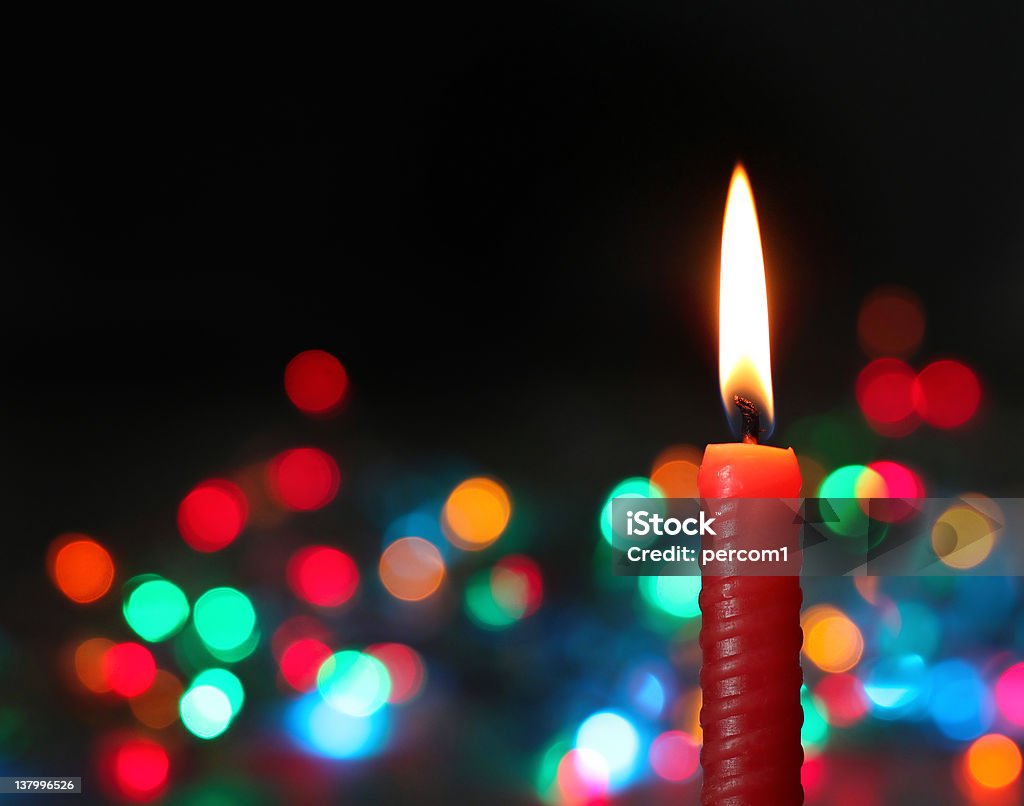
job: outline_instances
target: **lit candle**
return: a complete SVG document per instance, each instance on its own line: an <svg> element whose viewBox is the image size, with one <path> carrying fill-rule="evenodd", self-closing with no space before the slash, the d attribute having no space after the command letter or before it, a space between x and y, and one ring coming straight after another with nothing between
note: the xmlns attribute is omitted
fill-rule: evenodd
<svg viewBox="0 0 1024 806"><path fill-rule="evenodd" d="M802 636L799 619L802 595L798 576L704 576L700 595L702 666L700 676L703 699L701 712L703 785L702 804L720 806L787 806L803 802L800 774L803 757L799 734L802 726L800 653ZM699 475L699 489L702 499L745 498L796 498L802 481L794 451L757 444L772 429L773 409L766 286L761 242L751 187L743 166L737 165L730 185L723 227L720 286L719 365L723 401L739 427L743 442L707 445ZM736 531L735 511L722 504L718 510L718 547Z"/></svg>

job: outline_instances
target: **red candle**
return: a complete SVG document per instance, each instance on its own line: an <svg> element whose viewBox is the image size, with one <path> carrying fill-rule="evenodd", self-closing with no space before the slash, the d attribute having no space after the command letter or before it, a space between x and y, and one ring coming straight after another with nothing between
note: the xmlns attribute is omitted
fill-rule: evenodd
<svg viewBox="0 0 1024 806"><path fill-rule="evenodd" d="M803 718L799 695L802 682L800 610L802 597L798 576L704 576L700 595L702 666L700 676L703 699L701 712L703 785L701 802L706 806L787 806L804 802L800 774L803 758L800 735ZM752 193L745 171L738 165L732 177L724 221L720 288L719 359L723 402L741 425L743 442L707 445L698 478L701 499L746 498L794 498L799 495L801 479L794 451L757 444L759 438L770 431L773 416L766 289L760 239ZM735 511L721 505L716 512L719 527L714 547L725 547L736 529Z"/></svg>

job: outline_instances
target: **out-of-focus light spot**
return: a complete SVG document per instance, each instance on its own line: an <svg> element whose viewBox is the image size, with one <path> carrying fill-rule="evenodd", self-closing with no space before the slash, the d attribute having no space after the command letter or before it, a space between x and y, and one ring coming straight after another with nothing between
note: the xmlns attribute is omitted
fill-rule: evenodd
<svg viewBox="0 0 1024 806"><path fill-rule="evenodd" d="M334 654L325 660L317 674L317 686L324 700L337 710L352 716L363 717L369 715L386 705L391 689L391 683L387 668L380 660L368 654L353 650L346 650Z"/></svg>
<svg viewBox="0 0 1024 806"><path fill-rule="evenodd" d="M571 750L562 757L557 770L557 781L560 804L591 804L599 801L609 788L609 774L607 762L600 754L588 748L578 748Z"/></svg>
<svg viewBox="0 0 1024 806"><path fill-rule="evenodd" d="M826 500L837 520L830 520L825 524L836 534L847 536L862 536L866 534L868 519L866 512L867 499L878 497L884 490L884 482L879 474L861 465L847 465L837 469L827 476L817 493L819 498Z"/></svg>
<svg viewBox="0 0 1024 806"><path fill-rule="evenodd" d="M698 600L701 587L700 576L644 576L639 578L638 586L643 600L651 607L675 617L685 619L693 618L701 614Z"/></svg>
<svg viewBox="0 0 1024 806"><path fill-rule="evenodd" d="M416 651L410 647L399 643L382 643L367 647L365 653L380 661L386 668L390 681L390 689L387 699L388 704L401 704L414 699L421 691L425 678L425 667L422 659Z"/></svg>
<svg viewBox="0 0 1024 806"><path fill-rule="evenodd" d="M406 601L419 601L427 598L437 591L445 577L445 565L438 549L426 540L416 537L405 537L397 540L386 548L381 557L379 565L379 573L383 586L396 598Z"/></svg>
<svg viewBox="0 0 1024 806"><path fill-rule="evenodd" d="M911 601L905 601L895 605L887 606L882 618L877 638L879 649L888 654L916 654L926 658L932 657L938 648L942 628L938 618L927 605Z"/></svg>
<svg viewBox="0 0 1024 806"><path fill-rule="evenodd" d="M279 662L282 677L295 690L304 693L313 690L316 686L317 673L324 662L332 653L326 644L314 638L302 638L288 645L281 654Z"/></svg>
<svg viewBox="0 0 1024 806"><path fill-rule="evenodd" d="M311 546L299 550L290 558L286 574L289 585L298 597L312 604L322 607L336 607L346 603L355 593L360 579L356 563L346 554L338 549L326 546Z"/></svg>
<svg viewBox="0 0 1024 806"><path fill-rule="evenodd" d="M661 490L647 478L639 477L632 477L619 482L609 493L602 508L600 516L600 526L603 537L609 544L613 544L614 535L612 519L613 500L617 498L658 498L663 497Z"/></svg>
<svg viewBox="0 0 1024 806"><path fill-rule="evenodd" d="M74 662L75 672L79 680L85 688L94 693L105 693L110 691L110 683L107 677L104 661L107 651L114 646L114 642L108 639L100 637L95 637L86 640L79 644L74 653Z"/></svg>
<svg viewBox="0 0 1024 806"><path fill-rule="evenodd" d="M212 739L224 733L230 724L234 714L229 697L224 691L214 685L200 685L189 688L181 698L180 713L182 722L189 732L201 739Z"/></svg>
<svg viewBox="0 0 1024 806"><path fill-rule="evenodd" d="M178 527L183 538L190 547L201 552L213 552L224 548L236 539L244 527L248 514L248 505L242 489L232 482L221 479L212 479L200 483L187 494L178 508Z"/></svg>
<svg viewBox="0 0 1024 806"><path fill-rule="evenodd" d="M508 612L519 618L525 618L536 612L540 605L543 597L543 584L539 567L535 561L523 555L509 555L498 561L491 572L491 588L495 601Z"/></svg>
<svg viewBox="0 0 1024 806"><path fill-rule="evenodd" d="M858 576L853 578L854 586L860 596L869 604L875 606L879 605L881 598L879 593L880 587L878 576Z"/></svg>
<svg viewBox="0 0 1024 806"><path fill-rule="evenodd" d="M153 574L131 579L126 585L126 593L123 605L123 614L128 625L144 640L152 642L162 641L177 633L185 623L189 614L189 605L184 593L174 584Z"/></svg>
<svg viewBox="0 0 1024 806"><path fill-rule="evenodd" d="M639 751L639 736L635 728L624 716L612 711L604 711L593 714L582 723L576 735L575 746L578 751L587 751L595 753L603 759L607 767L609 784L613 789L627 782L635 768Z"/></svg>
<svg viewBox="0 0 1024 806"><path fill-rule="evenodd" d="M868 502L870 516L875 519L889 523L895 523L905 521L919 512L920 506L915 499L924 498L926 494L923 484L916 473L902 465L891 461L877 461L868 465L868 470L876 474L881 480L880 488L872 501Z"/></svg>
<svg viewBox="0 0 1024 806"><path fill-rule="evenodd" d="M73 602L84 604L98 600L110 589L115 573L114 564L110 554L101 544L83 534L69 534L56 538L50 550L51 559L50 566L51 576L58 589Z"/></svg>
<svg viewBox="0 0 1024 806"><path fill-rule="evenodd" d="M1000 712L1005 719L1016 726L1024 726L1024 662L1019 662L1006 669L1000 676L996 684L995 691L996 702Z"/></svg>
<svg viewBox="0 0 1024 806"><path fill-rule="evenodd" d="M808 659L825 672L836 673L848 671L858 663L863 653L864 645L863 638L857 625L843 613L835 613L815 621L812 627L805 632L803 649Z"/></svg>
<svg viewBox="0 0 1024 806"><path fill-rule="evenodd" d="M918 424L918 417L915 408L913 392L915 377L912 369L903 361L891 358L881 358L873 361L860 372L856 384L856 395L858 403L870 426L883 435L892 437L903 436L914 430Z"/></svg>
<svg viewBox="0 0 1024 806"><path fill-rule="evenodd" d="M936 521L931 531L931 543L936 555L945 565L960 569L966 569L975 567L984 561L990 554L995 540L996 526L979 509L967 504L950 506Z"/></svg>
<svg viewBox="0 0 1024 806"><path fill-rule="evenodd" d="M666 498L699 498L697 478L701 461L701 455L698 449L687 445L669 447L657 457L654 463L650 480Z"/></svg>
<svg viewBox="0 0 1024 806"><path fill-rule="evenodd" d="M806 686L801 686L800 698L804 716L803 724L801 730L801 742L808 753L815 753L825 746L828 737L829 727L826 717L826 708L823 703L808 690Z"/></svg>
<svg viewBox="0 0 1024 806"><path fill-rule="evenodd" d="M635 708L639 715L654 720L660 718L668 703L669 693L666 680L672 678L669 669L650 663L641 663L631 669L626 682L627 691L631 705Z"/></svg>
<svg viewBox="0 0 1024 806"><path fill-rule="evenodd" d="M347 373L339 360L326 351L313 349L301 352L292 358L286 366L284 377L285 390L292 403L301 411L308 414L321 416L331 414L339 408L348 386Z"/></svg>
<svg viewBox="0 0 1024 806"><path fill-rule="evenodd" d="M483 549L496 541L505 530L511 515L511 503L505 488L494 479L478 477L461 482L450 494L443 508L442 521L446 535L453 544L460 548L471 550Z"/></svg>
<svg viewBox="0 0 1024 806"><path fill-rule="evenodd" d="M367 716L355 716L339 711L314 694L302 698L295 703L289 714L290 732L304 749L322 757L334 759L355 759L369 757L380 751L386 742L388 725L387 709L381 709Z"/></svg>
<svg viewBox="0 0 1024 806"><path fill-rule="evenodd" d="M979 736L990 727L994 714L993 704L987 688L976 671L967 663L954 659L942 662L933 667L930 672L931 692L929 703L929 711L938 728L945 736L958 741L967 741Z"/></svg>
<svg viewBox="0 0 1024 806"><path fill-rule="evenodd" d="M221 690L228 698L232 711L232 718L238 715L243 705L245 696L242 684L238 677L230 671L220 668L210 668L201 672L193 679L190 688L194 688L202 686L212 686Z"/></svg>
<svg viewBox="0 0 1024 806"><path fill-rule="evenodd" d="M148 649L138 643L126 642L111 646L103 656L103 674L113 692L124 697L134 697L140 695L152 685L156 676L156 665L153 656Z"/></svg>
<svg viewBox="0 0 1024 806"><path fill-rule="evenodd" d="M158 730L168 727L177 721L179 714L179 702L184 687L174 674L159 668L151 686L140 695L129 700L130 707L137 720L147 727Z"/></svg>
<svg viewBox="0 0 1024 806"><path fill-rule="evenodd" d="M925 318L922 304L917 296L909 289L898 287L882 287L869 294L862 304L858 317L858 335L861 346L870 357L891 356L908 357L914 353L921 343L925 328Z"/></svg>
<svg viewBox="0 0 1024 806"><path fill-rule="evenodd" d="M294 643L302 639L311 638L326 644L331 642L331 632L321 621L309 615L302 614L288 619L279 625L272 635L271 646L274 657L279 661L283 656L284 652Z"/></svg>
<svg viewBox="0 0 1024 806"><path fill-rule="evenodd" d="M1022 765L1022 756L1019 747L1009 738L1000 734L989 734L979 738L971 745L966 754L966 768L971 777L979 784L988 789L1001 789L1010 785L1020 777Z"/></svg>
<svg viewBox="0 0 1024 806"><path fill-rule="evenodd" d="M877 717L890 720L897 719L916 714L927 699L928 689L927 667L920 655L910 654L881 660L872 667L864 680L865 692L872 704L872 712Z"/></svg>
<svg viewBox="0 0 1024 806"><path fill-rule="evenodd" d="M165 749L158 742L142 737L124 740L115 747L108 762L112 768L114 788L121 797L137 802L145 802L157 798L166 787L169 771L169 758Z"/></svg>
<svg viewBox="0 0 1024 806"><path fill-rule="evenodd" d="M664 780L675 782L687 780L695 774L699 765L700 747L687 733L673 730L661 734L652 741L649 756L651 766L655 773Z"/></svg>
<svg viewBox="0 0 1024 806"><path fill-rule="evenodd" d="M485 569L474 574L468 581L465 588L464 599L466 613L475 624L485 629L494 630L503 629L511 626L517 621L517 617L499 604L495 599L491 583L491 574Z"/></svg>
<svg viewBox="0 0 1024 806"><path fill-rule="evenodd" d="M701 744L703 740L703 734L700 722L700 713L702 706L702 691L698 686L677 698L672 708L671 722L674 728L683 730L692 736L697 743Z"/></svg>
<svg viewBox="0 0 1024 806"><path fill-rule="evenodd" d="M541 801L552 806L560 801L560 793L558 789L558 768L561 761L566 754L571 751L571 743L564 738L560 737L549 744L542 755L537 770L536 783L536 792Z"/></svg>
<svg viewBox="0 0 1024 806"><path fill-rule="evenodd" d="M195 628L205 646L213 652L230 653L246 645L256 631L256 614L250 601L243 593L231 587L219 587L207 591L195 603L193 616Z"/></svg>
<svg viewBox="0 0 1024 806"><path fill-rule="evenodd" d="M285 451L278 455L269 463L267 471L268 488L273 498L286 508L296 511L310 511L322 508L334 500L340 487L341 475L337 464L331 456L318 448L304 447Z"/></svg>
<svg viewBox="0 0 1024 806"><path fill-rule="evenodd" d="M814 694L824 705L828 723L834 727L849 727L861 722L868 710L868 702L861 681L851 673L827 674L814 689Z"/></svg>
<svg viewBox="0 0 1024 806"><path fill-rule="evenodd" d="M917 412L923 420L933 426L945 429L958 427L969 421L977 411L981 398L981 388L976 375L970 368L959 362L950 360L940 360L930 364L918 374L913 384L912 399Z"/></svg>

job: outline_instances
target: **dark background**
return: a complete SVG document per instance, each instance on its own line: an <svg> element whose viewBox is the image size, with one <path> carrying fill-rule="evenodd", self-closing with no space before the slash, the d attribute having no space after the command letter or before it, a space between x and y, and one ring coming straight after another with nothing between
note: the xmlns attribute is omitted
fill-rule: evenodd
<svg viewBox="0 0 1024 806"><path fill-rule="evenodd" d="M736 158L746 162L758 201L768 274L779 431L797 417L852 403L852 381L862 362L854 322L863 295L883 282L909 285L924 301L929 323L923 357L958 356L979 371L987 395L984 423L954 444L924 432L900 443L909 454L931 440L951 472L970 465L971 477L945 480L1010 495L1013 458L1024 445L1019 419L1022 268L1024 264L1021 13L1013 4L984 6L961 18L909 3L872 11L838 4L787 11L735 4L666 4L502 7L412 15L387 8L376 21L348 17L271 39L236 31L224 41L151 52L143 38L122 58L97 45L66 64L41 53L7 78L0 115L0 291L6 576L5 622L21 637L67 618L74 611L25 608L45 591L44 548L57 533L75 529L103 535L116 550L173 538L176 503L196 480L305 438L341 445L347 475L376 460L411 466L440 455L459 457L539 499L571 501L580 540L591 540L593 515L616 479L646 471L665 444L729 439L717 391L715 320L718 246L726 186ZM348 369L353 388L346 413L331 423L309 424L289 405L280 383L284 364L297 352L314 346L333 351ZM571 577L563 543L543 550Z"/></svg>

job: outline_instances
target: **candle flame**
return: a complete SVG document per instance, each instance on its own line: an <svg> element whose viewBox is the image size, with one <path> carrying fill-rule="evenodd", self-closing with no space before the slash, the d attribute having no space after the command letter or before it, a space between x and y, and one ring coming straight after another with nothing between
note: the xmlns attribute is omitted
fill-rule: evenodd
<svg viewBox="0 0 1024 806"><path fill-rule="evenodd" d="M756 210L751 186L744 167L738 162L731 179L724 216L721 258L719 306L719 369L721 393L727 416L736 433L740 432L741 418L733 397L739 395L753 401L759 411L763 438L772 432L774 420L767 297L764 262Z"/></svg>

